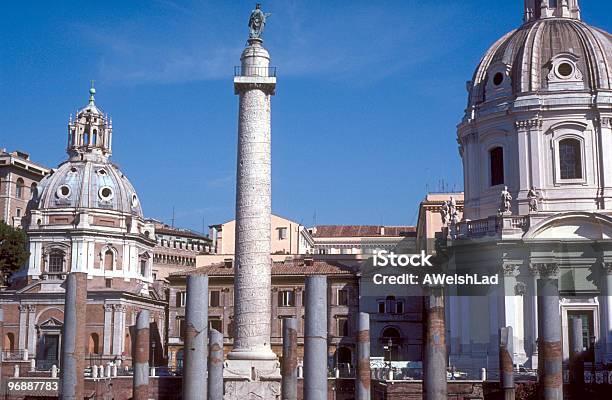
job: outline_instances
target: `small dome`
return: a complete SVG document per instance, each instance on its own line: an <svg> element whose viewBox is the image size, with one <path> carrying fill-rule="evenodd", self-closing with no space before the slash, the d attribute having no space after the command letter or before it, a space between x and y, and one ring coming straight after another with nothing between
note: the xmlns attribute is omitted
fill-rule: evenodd
<svg viewBox="0 0 612 400"><path fill-rule="evenodd" d="M526 93L547 91L574 90L594 91L612 89L612 36L605 31L592 27L576 18L544 18L525 23L522 27L505 35L488 50L482 59L468 87L469 93L469 107L474 107L489 100L502 97L511 97Z"/></svg>
<svg viewBox="0 0 612 400"><path fill-rule="evenodd" d="M142 211L138 196L130 182L116 166L107 162L96 162L88 160L82 161L68 161L60 165L58 169L45 177L38 186L40 195L33 208L38 210L58 208L103 209L143 217Z"/></svg>

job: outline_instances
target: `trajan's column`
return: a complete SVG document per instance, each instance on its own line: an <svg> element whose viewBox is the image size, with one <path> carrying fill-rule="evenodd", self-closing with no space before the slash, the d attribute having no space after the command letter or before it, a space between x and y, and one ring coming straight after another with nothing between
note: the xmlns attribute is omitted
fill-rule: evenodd
<svg viewBox="0 0 612 400"><path fill-rule="evenodd" d="M270 56L263 44L261 36L268 14L262 12L258 4L249 19L250 34L247 45L242 54L240 68L236 71L234 81L235 94L239 95L238 149L237 170L234 300L234 342L232 351L228 355L224 370L225 400L241 400L253 398L279 399L281 391L279 362L270 345L271 299L270 215L271 211L271 141L270 102L275 90L276 78L269 65Z"/></svg>

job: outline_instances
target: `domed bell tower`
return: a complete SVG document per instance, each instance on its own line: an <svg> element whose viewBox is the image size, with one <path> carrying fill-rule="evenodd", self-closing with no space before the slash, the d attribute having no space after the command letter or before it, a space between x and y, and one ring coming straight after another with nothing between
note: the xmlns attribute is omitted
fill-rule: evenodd
<svg viewBox="0 0 612 400"><path fill-rule="evenodd" d="M99 109L95 103L95 95L96 91L92 81L92 85L89 91L90 95L88 105L77 113L74 121L70 118L68 126L68 135L67 152L71 161L83 160L102 161L106 161L111 154L112 144L112 120Z"/></svg>

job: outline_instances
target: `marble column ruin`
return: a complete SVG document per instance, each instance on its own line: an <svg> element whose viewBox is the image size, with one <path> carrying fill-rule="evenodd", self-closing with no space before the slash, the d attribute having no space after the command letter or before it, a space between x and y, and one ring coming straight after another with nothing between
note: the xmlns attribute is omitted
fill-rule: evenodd
<svg viewBox="0 0 612 400"><path fill-rule="evenodd" d="M514 343L513 330L511 326L500 328L499 341L499 354L500 386L503 392L504 400L515 400L514 369Z"/></svg>
<svg viewBox="0 0 612 400"><path fill-rule="evenodd" d="M539 354L539 392L542 400L563 400L562 359L562 344L561 319L559 307L558 270L557 264L551 263L536 264L539 272L539 278L537 282L539 336L538 340Z"/></svg>
<svg viewBox="0 0 612 400"><path fill-rule="evenodd" d="M81 400L84 396L85 339L87 292L87 273L73 272L68 275L64 284L65 290L64 323L62 330L62 346L59 391L59 398L63 400Z"/></svg>
<svg viewBox="0 0 612 400"><path fill-rule="evenodd" d="M210 329L209 334L208 374L208 400L223 400L223 362L224 358L223 341L223 334L215 329Z"/></svg>
<svg viewBox="0 0 612 400"><path fill-rule="evenodd" d="M183 398L193 400L207 400L207 380L208 326L208 276L204 275L189 275L187 279L186 289L185 332L184 358L183 379Z"/></svg>
<svg viewBox="0 0 612 400"><path fill-rule="evenodd" d="M138 313L136 325L136 333L134 354L133 395L133 400L149 400L149 362L150 340L150 335L149 331L150 325L150 316L148 310L142 310Z"/></svg>
<svg viewBox="0 0 612 400"><path fill-rule="evenodd" d="M363 312L359 312L358 323L357 348L357 373L355 381L356 400L370 400L371 396L371 383L370 360L370 314Z"/></svg>
<svg viewBox="0 0 612 400"><path fill-rule="evenodd" d="M295 318L285 318L283 325L283 358L281 372L282 370L282 400L298 400L297 391L297 367L298 327L298 320Z"/></svg>
<svg viewBox="0 0 612 400"><path fill-rule="evenodd" d="M327 376L328 372L327 363L327 281L326 276L319 275L307 276L306 284L305 328L304 343L304 400L323 400L327 399Z"/></svg>
<svg viewBox="0 0 612 400"><path fill-rule="evenodd" d="M445 318L443 288L430 288L430 293L425 299L426 325L425 352L423 371L423 398L426 400L447 400L446 355L445 328Z"/></svg>

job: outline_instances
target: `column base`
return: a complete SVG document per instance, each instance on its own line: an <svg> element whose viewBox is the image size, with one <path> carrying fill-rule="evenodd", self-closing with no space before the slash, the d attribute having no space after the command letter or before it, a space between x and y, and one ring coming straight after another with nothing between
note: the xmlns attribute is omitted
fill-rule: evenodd
<svg viewBox="0 0 612 400"><path fill-rule="evenodd" d="M238 360L234 359L225 361L223 373L224 377L224 400L243 400L255 398L274 400L280 400L281 392L281 383L280 364L278 360Z"/></svg>

